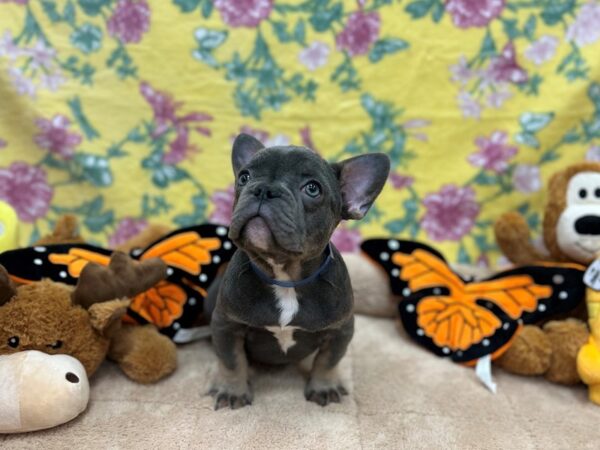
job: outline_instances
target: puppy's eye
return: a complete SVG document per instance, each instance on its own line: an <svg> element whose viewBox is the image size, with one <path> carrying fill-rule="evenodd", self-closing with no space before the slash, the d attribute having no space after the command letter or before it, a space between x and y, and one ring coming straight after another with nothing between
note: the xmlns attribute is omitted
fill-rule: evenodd
<svg viewBox="0 0 600 450"><path fill-rule="evenodd" d="M321 194L321 188L319 184L313 181L306 184L303 188L303 190L309 197L316 198Z"/></svg>
<svg viewBox="0 0 600 450"><path fill-rule="evenodd" d="M54 349L59 349L63 346L63 342L60 340L58 340L53 343L48 345L49 348Z"/></svg>
<svg viewBox="0 0 600 450"><path fill-rule="evenodd" d="M596 198L600 198L600 188L596 188L594 192L594 194Z"/></svg>
<svg viewBox="0 0 600 450"><path fill-rule="evenodd" d="M238 180L238 184L241 186L245 186L243 185L247 184L250 179L250 174L247 172L243 172L239 175Z"/></svg>
<svg viewBox="0 0 600 450"><path fill-rule="evenodd" d="M587 196L587 190L585 189L580 189L578 194L581 199L585 199Z"/></svg>
<svg viewBox="0 0 600 450"><path fill-rule="evenodd" d="M9 347L16 348L19 346L19 337L17 336L12 336L14 337L10 337L7 342Z"/></svg>

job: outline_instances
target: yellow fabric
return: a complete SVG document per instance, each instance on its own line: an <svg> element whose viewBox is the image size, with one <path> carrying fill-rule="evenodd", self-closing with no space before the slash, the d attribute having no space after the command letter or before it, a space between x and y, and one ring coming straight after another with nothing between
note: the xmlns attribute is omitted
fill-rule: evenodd
<svg viewBox="0 0 600 450"><path fill-rule="evenodd" d="M359 238L392 234L429 241L454 261L488 263L496 260L491 224L504 211L521 209L537 232L544 198L543 185L553 171L586 157L600 159L600 4L594 1L415 0L399 2L383 1L290 0L273 2L269 0L0 0L0 148L0 198L14 205L23 224L22 245L47 231L59 215L69 211L81 217L84 235L94 242L117 244L151 221L183 226L208 219L226 221L233 176L230 167L231 137L250 128L268 144L285 143L311 145L326 158L339 159L367 151L385 151L392 157L393 177L361 228L346 224L335 238L342 249L354 249ZM152 109L168 96L180 103L177 119L160 121ZM461 57L471 65L460 70Z"/></svg>

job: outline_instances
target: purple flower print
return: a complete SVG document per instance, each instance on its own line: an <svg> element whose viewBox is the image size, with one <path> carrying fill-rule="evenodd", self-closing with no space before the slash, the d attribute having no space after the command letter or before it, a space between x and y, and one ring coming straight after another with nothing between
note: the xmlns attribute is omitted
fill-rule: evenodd
<svg viewBox="0 0 600 450"><path fill-rule="evenodd" d="M542 185L540 177L540 171L539 166L527 164L519 164L514 169L512 177L512 182L515 189L523 193L527 193L527 194L539 191L541 189Z"/></svg>
<svg viewBox="0 0 600 450"><path fill-rule="evenodd" d="M34 46L23 50L23 54L31 58L31 67L35 69L44 69L49 70L53 68L53 61L56 56L56 51L52 47L48 47L46 43L42 40L37 40Z"/></svg>
<svg viewBox="0 0 600 450"><path fill-rule="evenodd" d="M240 128L239 133L231 135L231 141L234 141L238 134L247 134L254 137L258 140L263 143L269 138L270 134L268 131L260 129L253 128L249 125L245 125Z"/></svg>
<svg viewBox="0 0 600 450"><path fill-rule="evenodd" d="M273 4L273 0L214 0L214 7L219 11L224 22L228 25L234 27L243 27L254 28L258 26L260 22L269 17Z"/></svg>
<svg viewBox="0 0 600 450"><path fill-rule="evenodd" d="M8 143L4 139L0 138L0 149L2 149L6 147L7 147Z"/></svg>
<svg viewBox="0 0 600 450"><path fill-rule="evenodd" d="M20 220L30 223L46 215L49 208L49 204L53 196L53 191L51 186L47 182L47 177L45 171L41 168L19 161L13 162L9 167L0 168L0 199L6 201L15 209Z"/></svg>
<svg viewBox="0 0 600 450"><path fill-rule="evenodd" d="M560 41L556 36L544 35L539 38L525 49L524 56L535 64L540 65L550 60L555 54Z"/></svg>
<svg viewBox="0 0 600 450"><path fill-rule="evenodd" d="M8 69L8 73L16 92L20 95L27 96L34 98L36 97L36 87L32 80L24 75L21 69L16 67L12 67Z"/></svg>
<svg viewBox="0 0 600 450"><path fill-rule="evenodd" d="M600 4L596 1L592 1L583 5L579 10L574 22L567 28L566 39L575 43L580 47L594 43L600 39Z"/></svg>
<svg viewBox="0 0 600 450"><path fill-rule="evenodd" d="M130 217L126 217L119 222L115 231L109 238L109 246L114 248L115 247L123 244L143 231L148 226L148 222L143 218L138 219Z"/></svg>
<svg viewBox="0 0 600 450"><path fill-rule="evenodd" d="M377 40L380 30L380 18L378 12L369 12L357 11L350 15L343 31L336 36L337 49L347 51L350 56L356 56L366 54L369 50L372 44Z"/></svg>
<svg viewBox="0 0 600 450"><path fill-rule="evenodd" d="M210 217L210 221L217 224L228 225L230 224L231 220L235 195L235 190L233 185L224 190L215 190L211 196L211 200L214 206L214 209Z"/></svg>
<svg viewBox="0 0 600 450"><path fill-rule="evenodd" d="M494 131L489 138L481 136L475 139L475 143L480 150L469 155L467 159L473 166L478 167L498 173L504 172L508 167L508 160L517 154L519 148L507 145L508 135L502 131Z"/></svg>
<svg viewBox="0 0 600 450"><path fill-rule="evenodd" d="M399 190L412 186L414 182L414 178L410 176L398 174L399 173L392 172L389 176L390 182L394 189Z"/></svg>
<svg viewBox="0 0 600 450"><path fill-rule="evenodd" d="M480 210L480 206L476 202L474 190L470 187L461 187L449 184L442 187L439 192L428 194L423 200L423 204L427 209L421 220L421 226L425 231L430 239L437 241L451 240L457 241L470 232L475 223L476 218Z"/></svg>
<svg viewBox="0 0 600 450"><path fill-rule="evenodd" d="M303 128L299 130L300 135L302 143L304 146L312 150L316 153L318 154L319 152L314 143L312 136L312 132L311 128L308 125Z"/></svg>
<svg viewBox="0 0 600 450"><path fill-rule="evenodd" d="M13 3L21 5L25 5L27 4L29 0L0 0L0 3Z"/></svg>
<svg viewBox="0 0 600 450"><path fill-rule="evenodd" d="M0 57L5 57L10 60L14 60L21 55L21 49L14 43L14 39L10 30L5 30L4 34L0 38Z"/></svg>
<svg viewBox="0 0 600 450"><path fill-rule="evenodd" d="M337 227L332 236L331 241L340 252L353 253L359 252L362 239L360 232L357 228L351 229L347 228L344 224Z"/></svg>
<svg viewBox="0 0 600 450"><path fill-rule="evenodd" d="M506 82L517 83L515 84L526 82L528 78L527 72L517 64L514 44L512 42L508 42L503 49L500 55L493 58L489 66L486 74L486 78L493 83Z"/></svg>
<svg viewBox="0 0 600 450"><path fill-rule="evenodd" d="M299 54L299 61L307 68L312 71L313 71L323 66L327 63L329 57L330 51L329 46L325 43L318 41L313 41L311 45L303 49Z"/></svg>
<svg viewBox="0 0 600 450"><path fill-rule="evenodd" d="M265 147L284 146L290 145L290 137L284 134L278 134L268 138L264 143Z"/></svg>
<svg viewBox="0 0 600 450"><path fill-rule="evenodd" d="M113 15L107 20L107 28L110 35L119 39L124 43L137 43L141 41L142 35L148 31L150 23L150 16L151 12L146 0L119 0L116 6Z"/></svg>
<svg viewBox="0 0 600 450"><path fill-rule="evenodd" d="M450 70L452 74L451 80L459 83L462 85L464 85L473 78L475 74L473 70L468 66L467 58L463 55L461 55L457 63L451 66Z"/></svg>
<svg viewBox="0 0 600 450"><path fill-rule="evenodd" d="M177 164L193 153L200 150L190 142L190 128L202 135L207 136L211 135L210 129L200 125L201 123L214 120L211 115L197 111L183 115L177 113L184 104L181 102L177 102L167 93L156 90L145 81L140 84L140 92L151 107L153 111L155 128L152 133L153 137L158 137L173 129L176 133L174 140L169 144L170 150L163 155L163 162L169 164Z"/></svg>
<svg viewBox="0 0 600 450"><path fill-rule="evenodd" d="M487 97L487 104L491 107L497 109L501 108L506 101L512 97L512 93L506 88L507 84L501 84L496 86L496 90L489 93Z"/></svg>
<svg viewBox="0 0 600 450"><path fill-rule="evenodd" d="M70 122L68 118L59 114L50 119L40 118L36 120L36 124L40 132L35 137L36 144L41 148L56 154L66 159L72 158L74 154L74 149L82 142L82 136L77 133L69 133Z"/></svg>
<svg viewBox="0 0 600 450"><path fill-rule="evenodd" d="M494 19L500 15L504 7L505 0L448 0L445 7L446 11L451 14L454 25L460 28L481 27L485 27Z"/></svg>
<svg viewBox="0 0 600 450"><path fill-rule="evenodd" d="M586 161L600 162L600 146L591 146L587 151L585 157Z"/></svg>
<svg viewBox="0 0 600 450"><path fill-rule="evenodd" d="M457 98L459 105L464 117L480 118L482 107L480 103L468 92L462 91L458 94Z"/></svg>

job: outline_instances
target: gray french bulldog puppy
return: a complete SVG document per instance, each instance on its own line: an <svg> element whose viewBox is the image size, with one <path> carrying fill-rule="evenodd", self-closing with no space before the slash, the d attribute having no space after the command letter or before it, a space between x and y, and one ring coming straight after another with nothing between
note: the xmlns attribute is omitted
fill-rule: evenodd
<svg viewBox="0 0 600 450"><path fill-rule="evenodd" d="M347 392L337 375L336 368L345 353L353 334L353 295L346 267L338 251L329 241L334 230L342 219L359 219L364 216L382 189L389 173L389 158L383 154L365 154L331 165L308 148L287 146L265 148L256 138L241 134L233 143L232 162L236 179L234 208L229 237L238 247L224 274L209 290L207 305L214 305L211 321L213 345L219 360L218 373L210 393L215 397L215 409L229 406L233 409L252 404L253 396L248 377L248 361L276 365L298 362L316 352L312 369L304 392L306 399L324 406L331 402L339 402Z"/></svg>

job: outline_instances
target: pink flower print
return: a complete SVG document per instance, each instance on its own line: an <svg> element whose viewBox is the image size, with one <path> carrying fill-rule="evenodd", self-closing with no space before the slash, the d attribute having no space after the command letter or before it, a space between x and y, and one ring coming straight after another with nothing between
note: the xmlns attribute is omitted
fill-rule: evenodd
<svg viewBox="0 0 600 450"><path fill-rule="evenodd" d="M493 82L506 82L517 83L515 84L526 82L528 78L527 72L517 64L514 44L512 42L508 42L502 50L501 55L494 57L489 66L486 75L487 78Z"/></svg>
<svg viewBox="0 0 600 450"><path fill-rule="evenodd" d="M311 45L303 49L299 54L299 61L307 68L311 71L313 71L325 65L329 59L330 50L329 46L325 43L318 41L313 41Z"/></svg>
<svg viewBox="0 0 600 450"><path fill-rule="evenodd" d="M61 85L66 81L65 77L59 72L50 73L41 75L40 80L40 86L53 92L56 92Z"/></svg>
<svg viewBox="0 0 600 450"><path fill-rule="evenodd" d="M178 127L176 137L170 144L170 150L163 155L162 161L166 164L170 164L172 165L180 163L192 154L199 150L193 145L189 143L189 132L187 128L183 127Z"/></svg>
<svg viewBox="0 0 600 450"><path fill-rule="evenodd" d="M426 196L423 200L423 204L427 209L421 220L421 226L425 231L430 239L437 241L441 241L448 240L457 241L469 233L473 227L480 208L475 198L475 191L470 187L461 187L449 184L442 187L439 192L433 193Z"/></svg>
<svg viewBox="0 0 600 450"><path fill-rule="evenodd" d="M391 183L394 189L399 190L412 186L414 182L414 178L410 176L404 175L398 173L392 172L389 176L390 183Z"/></svg>
<svg viewBox="0 0 600 450"><path fill-rule="evenodd" d="M124 43L137 43L141 41L142 35L149 30L151 12L146 0L119 0L116 6L113 15L107 20L107 28L110 35L119 39Z"/></svg>
<svg viewBox="0 0 600 450"><path fill-rule="evenodd" d="M372 44L377 40L380 30L380 18L378 12L371 12L367 13L362 11L358 11L351 14L347 22L343 31L336 36L337 49L347 51L350 56L356 56L366 54L369 50Z"/></svg>
<svg viewBox="0 0 600 450"><path fill-rule="evenodd" d="M487 104L491 107L497 109L501 108L506 101L512 97L512 93L508 90L503 88L506 85L497 85L497 90L490 92L487 97Z"/></svg>
<svg viewBox="0 0 600 450"><path fill-rule="evenodd" d="M290 145L290 137L284 134L278 134L273 136L272 136L265 141L264 143L265 147L286 146Z"/></svg>
<svg viewBox="0 0 600 450"><path fill-rule="evenodd" d="M331 238L331 241L336 248L341 252L352 253L360 252L360 245L362 241L361 233L357 228L351 229L342 224L336 228Z"/></svg>
<svg viewBox="0 0 600 450"><path fill-rule="evenodd" d="M600 162L600 146L591 146L587 151L585 157L586 161Z"/></svg>
<svg viewBox="0 0 600 450"><path fill-rule="evenodd" d="M14 44L14 39L10 30L5 30L4 34L0 38L0 57L5 57L10 60L14 60L21 55L21 51L18 46Z"/></svg>
<svg viewBox="0 0 600 450"><path fill-rule="evenodd" d="M239 133L237 134L231 135L231 141L234 141L238 134L246 134L252 136L262 143L266 142L270 135L268 131L260 129L253 128L248 125L243 125L240 129Z"/></svg>
<svg viewBox="0 0 600 450"><path fill-rule="evenodd" d="M273 0L214 0L214 7L219 11L224 22L228 25L234 27L243 27L254 28L258 26L260 22L269 17L273 4Z"/></svg>
<svg viewBox="0 0 600 450"><path fill-rule="evenodd" d="M108 238L109 246L113 248L123 244L130 239L136 236L147 228L148 224L147 220L140 218L138 219L130 217L126 217L119 222L114 233Z"/></svg>
<svg viewBox="0 0 600 450"><path fill-rule="evenodd" d="M33 47L25 50L24 49L23 53L31 58L31 67L35 69L39 68L48 70L53 68L53 61L56 56L56 51L52 47L48 47L43 40L39 39Z"/></svg>
<svg viewBox="0 0 600 450"><path fill-rule="evenodd" d="M154 89L146 82L142 82L140 85L140 92L153 109L154 117L154 121L156 126L153 132L153 136L157 137L165 133L168 129L171 123L176 121L175 111L182 103L175 103L170 95Z"/></svg>
<svg viewBox="0 0 600 450"><path fill-rule="evenodd" d="M15 210L20 220L30 223L46 215L54 192L47 182L46 172L41 168L19 161L13 162L9 167L0 168L0 199L5 201L11 205Z"/></svg>
<svg viewBox="0 0 600 450"><path fill-rule="evenodd" d="M231 221L235 196L235 190L233 184L224 190L215 190L211 197L214 208L210 217L210 221L217 224L229 225Z"/></svg>
<svg viewBox="0 0 600 450"><path fill-rule="evenodd" d="M7 147L8 143L4 139L0 138L0 149L2 149L6 147Z"/></svg>
<svg viewBox="0 0 600 450"><path fill-rule="evenodd" d="M464 117L480 118L482 107L480 103L475 99L471 95L471 94L465 91L461 91L457 98L459 105Z"/></svg>
<svg viewBox="0 0 600 450"><path fill-rule="evenodd" d="M525 49L524 56L538 66L550 60L555 54L560 41L556 36L544 35L539 38Z"/></svg>
<svg viewBox="0 0 600 450"><path fill-rule="evenodd" d="M481 136L477 138L475 142L480 151L470 154L467 159L473 166L478 167L498 173L504 172L508 167L508 162L512 157L516 155L518 151L517 147L507 145L508 135L502 131L494 131L489 138Z"/></svg>
<svg viewBox="0 0 600 450"><path fill-rule="evenodd" d="M306 126L303 128L299 130L302 143L304 146L318 154L319 152L314 143L312 136L312 131L310 127L311 126Z"/></svg>
<svg viewBox="0 0 600 450"><path fill-rule="evenodd" d="M461 55L457 63L451 66L450 70L452 74L451 80L459 83L464 86L465 84L473 78L475 74L473 70L468 66L468 62L465 56Z"/></svg>
<svg viewBox="0 0 600 450"><path fill-rule="evenodd" d="M69 133L70 122L68 118L59 114L50 119L40 118L36 120L36 124L40 132L35 137L36 144L41 148L61 156L65 159L69 159L73 157L75 148L82 142L82 136L77 133Z"/></svg>
<svg viewBox="0 0 600 450"><path fill-rule="evenodd" d="M19 68L13 67L8 68L8 73L16 92L20 95L27 96L31 98L36 98L36 87L32 80L23 74L22 70Z"/></svg>
<svg viewBox="0 0 600 450"><path fill-rule="evenodd" d="M541 189L542 185L540 177L540 170L538 166L529 164L519 164L514 169L512 177L512 183L516 190L527 194L539 191Z"/></svg>
<svg viewBox="0 0 600 450"><path fill-rule="evenodd" d="M0 3L13 3L21 5L25 5L27 4L29 0L0 0Z"/></svg>
<svg viewBox="0 0 600 450"><path fill-rule="evenodd" d="M500 15L504 7L505 0L448 0L445 7L446 11L451 14L454 25L460 28L481 27L485 27L494 19Z"/></svg>
<svg viewBox="0 0 600 450"><path fill-rule="evenodd" d="M596 1L592 1L583 5L580 9L573 23L567 28L566 39L575 43L580 47L594 43L600 39L600 4Z"/></svg>

